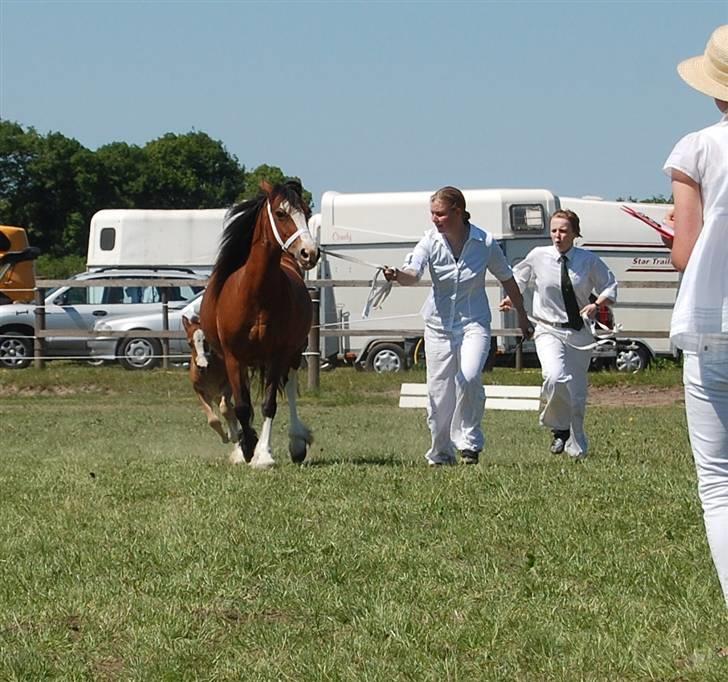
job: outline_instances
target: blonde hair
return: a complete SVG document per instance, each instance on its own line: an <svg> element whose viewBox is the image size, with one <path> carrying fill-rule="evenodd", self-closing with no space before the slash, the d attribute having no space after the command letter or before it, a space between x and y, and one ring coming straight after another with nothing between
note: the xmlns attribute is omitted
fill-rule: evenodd
<svg viewBox="0 0 728 682"><path fill-rule="evenodd" d="M433 202L438 200L443 202L452 207L459 208L462 212L464 220L467 223L470 219L470 214L466 209L466 202L464 196L460 190L452 186L446 186L439 189L430 197L430 201Z"/></svg>

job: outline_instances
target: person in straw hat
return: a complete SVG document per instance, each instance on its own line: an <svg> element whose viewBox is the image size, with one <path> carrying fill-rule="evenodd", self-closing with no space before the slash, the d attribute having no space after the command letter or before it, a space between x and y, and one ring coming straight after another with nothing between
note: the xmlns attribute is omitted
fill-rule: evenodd
<svg viewBox="0 0 728 682"><path fill-rule="evenodd" d="M683 137L676 145L664 165L665 172L671 177L674 206L671 221L675 233L671 246L673 264L683 275L672 317L670 333L671 342L683 350L683 376L688 430L697 472L698 487L708 541L725 599L728 604L728 270L725 266L728 262L728 25L722 25L713 32L702 55L682 62L677 66L680 77L696 90L713 98L723 117L718 123Z"/></svg>

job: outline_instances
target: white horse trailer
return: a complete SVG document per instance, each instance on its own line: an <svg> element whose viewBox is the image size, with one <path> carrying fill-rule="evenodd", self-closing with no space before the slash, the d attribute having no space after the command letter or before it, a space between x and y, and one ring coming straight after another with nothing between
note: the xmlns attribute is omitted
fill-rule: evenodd
<svg viewBox="0 0 728 682"><path fill-rule="evenodd" d="M622 204L595 199L559 197L544 189L480 189L463 191L472 222L494 234L511 265L518 263L533 247L550 244L548 218L556 209L572 209L580 216L582 236L576 243L595 252L606 261L620 282L657 282L654 286L621 287L614 315L627 334L633 329L646 335L620 339L617 346L600 346L599 357L609 356L621 368L633 371L645 366L654 356L672 354L668 339L648 336L649 332L664 333L669 329L670 314L675 300L678 274L670 263L670 256L656 232L620 210ZM310 221L320 244L326 250L354 259L348 260L322 254L317 275L320 280L371 280L376 272L369 264L399 266L430 225L429 210L430 191L420 192L352 194L324 192L320 212ZM349 362L369 369L398 370L412 362L412 353L422 335L423 323L418 313L429 291L428 286L402 287L395 285L382 307L363 320L362 315L369 291L366 287L335 286L321 288L321 324L326 329L369 330L368 335L322 336L322 356L329 362ZM492 311L492 329L516 328L515 313L501 313L497 308L503 293L498 282L490 276L485 280ZM670 205L629 203L625 204L661 222ZM498 354L510 354L515 351L517 338L500 336L495 339ZM525 353L535 350L529 341L522 346Z"/></svg>
<svg viewBox="0 0 728 682"><path fill-rule="evenodd" d="M204 274L210 273L216 257L226 209L161 210L127 209L104 209L95 213L91 220L87 256L87 268L92 271L106 268L187 269Z"/></svg>

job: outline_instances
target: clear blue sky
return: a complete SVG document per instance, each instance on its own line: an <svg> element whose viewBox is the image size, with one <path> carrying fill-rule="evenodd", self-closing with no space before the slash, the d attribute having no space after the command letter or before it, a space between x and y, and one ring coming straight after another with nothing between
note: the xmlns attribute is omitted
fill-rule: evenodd
<svg viewBox="0 0 728 682"><path fill-rule="evenodd" d="M218 140L250 170L263 162L281 167L288 175L299 175L319 205L322 191L374 191L429 190L449 183L462 187L543 187L563 195L638 196L669 193L669 183L659 170L673 144L683 134L718 120L713 102L684 85L674 70L679 60L701 53L713 28L728 21L728 0L665 2L352 2L132 1L0 0L0 116L45 134L56 130L92 149L117 140L141 145L166 133L203 131Z"/></svg>

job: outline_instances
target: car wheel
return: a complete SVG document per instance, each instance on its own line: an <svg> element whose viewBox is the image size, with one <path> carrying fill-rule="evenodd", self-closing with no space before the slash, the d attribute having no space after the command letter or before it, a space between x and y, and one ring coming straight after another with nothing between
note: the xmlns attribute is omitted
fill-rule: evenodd
<svg viewBox="0 0 728 682"><path fill-rule="evenodd" d="M117 354L119 363L127 370L149 370L157 367L160 363L160 358L162 350L160 342L156 339L150 338L129 337L124 339L121 343Z"/></svg>
<svg viewBox="0 0 728 682"><path fill-rule="evenodd" d="M618 348L615 360L616 369L621 372L630 373L637 373L646 369L650 362L651 357L649 351L639 344L632 344L628 346Z"/></svg>
<svg viewBox="0 0 728 682"><path fill-rule="evenodd" d="M33 357L33 347L31 339L18 332L5 332L0 337L0 367L8 369L23 369L29 366Z"/></svg>
<svg viewBox="0 0 728 682"><path fill-rule="evenodd" d="M399 372L404 370L405 366L404 350L396 344L388 343L382 343L374 346L369 353L366 360L366 369L380 373Z"/></svg>

